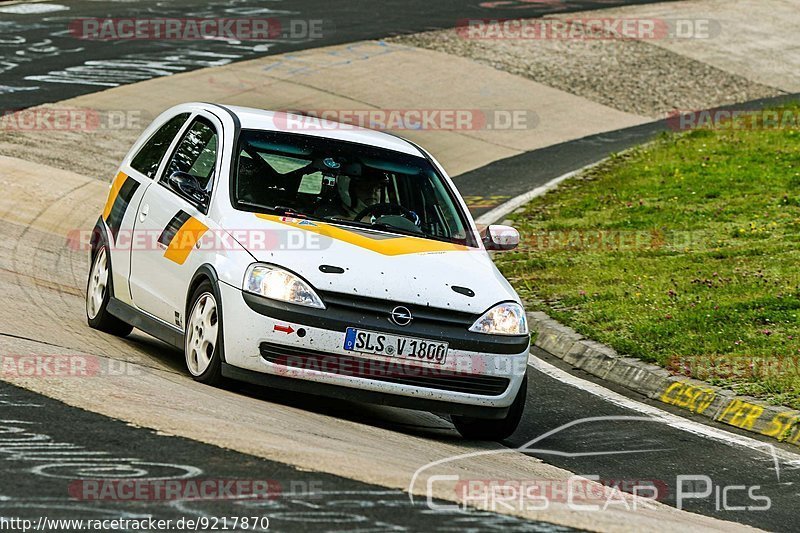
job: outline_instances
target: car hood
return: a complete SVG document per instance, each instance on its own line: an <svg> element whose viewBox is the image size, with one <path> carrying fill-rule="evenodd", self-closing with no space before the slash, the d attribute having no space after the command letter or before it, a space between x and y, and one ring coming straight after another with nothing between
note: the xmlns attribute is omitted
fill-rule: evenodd
<svg viewBox="0 0 800 533"><path fill-rule="evenodd" d="M502 301L519 301L515 291L500 273L485 250L421 238L370 231L289 217L249 213L237 211L221 220L221 225L259 261L280 266L300 275L318 290L390 300L394 302L438 307L477 314Z"/></svg>

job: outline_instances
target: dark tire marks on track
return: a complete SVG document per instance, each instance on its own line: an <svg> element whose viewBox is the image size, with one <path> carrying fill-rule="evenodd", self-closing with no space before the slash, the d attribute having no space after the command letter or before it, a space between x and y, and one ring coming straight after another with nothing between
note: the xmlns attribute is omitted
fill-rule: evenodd
<svg viewBox="0 0 800 533"><path fill-rule="evenodd" d="M497 514L430 511L422 498L411 504L407 493L326 474L298 470L290 466L177 437L167 436L69 406L55 400L0 382L0 510L0 517L32 520L35 525L42 515L50 519L170 519L212 517L269 517L269 531L434 531L457 531L566 532L572 529ZM159 478L163 480L247 480L268 481L279 490L274 498L252 499L144 500L112 499L123 491L98 491L111 499L83 499L80 494L95 494L93 487L83 493L79 480L126 479ZM68 531L72 528L51 528L47 530Z"/></svg>
<svg viewBox="0 0 800 533"><path fill-rule="evenodd" d="M110 87L177 73L268 55L433 29L455 27L461 19L481 18L531 17L564 12L632 4L650 3L656 0L564 0L544 3L519 1L482 2L478 0L389 0L380 2L309 0L248 1L238 0L215 0L208 2L181 0L169 3L158 0L127 2L78 0L64 3L70 10L39 14L0 13L0 110L19 109L90 93ZM263 43L249 42L154 40L103 41L78 39L69 33L69 24L77 18L171 18L242 17L277 18L286 29L290 20L322 20L321 38L301 39L281 38Z"/></svg>

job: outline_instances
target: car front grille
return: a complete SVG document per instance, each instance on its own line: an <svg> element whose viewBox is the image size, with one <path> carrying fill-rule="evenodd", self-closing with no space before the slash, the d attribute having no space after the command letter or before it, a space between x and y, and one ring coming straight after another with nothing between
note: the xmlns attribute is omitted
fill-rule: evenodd
<svg viewBox="0 0 800 533"><path fill-rule="evenodd" d="M260 356L268 362L288 368L287 373L307 371L317 371L380 381L390 383L420 387L444 391L490 396L499 396L507 389L510 382L508 378L450 371L427 366L413 365L401 360L382 361L346 355L332 354L296 347L264 342L260 344Z"/></svg>
<svg viewBox="0 0 800 533"><path fill-rule="evenodd" d="M362 313L373 314L380 317L388 317L396 306L401 305L409 309L412 314L414 323L428 324L433 326L446 327L455 327L467 329L478 319L483 309L475 313L462 312L453 310L398 302L393 302L381 299L323 291L318 291L329 310L355 311Z"/></svg>

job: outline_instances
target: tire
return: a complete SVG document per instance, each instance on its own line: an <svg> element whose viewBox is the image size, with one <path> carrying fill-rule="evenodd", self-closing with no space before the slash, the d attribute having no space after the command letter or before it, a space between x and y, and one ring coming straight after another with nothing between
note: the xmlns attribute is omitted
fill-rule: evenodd
<svg viewBox="0 0 800 533"><path fill-rule="evenodd" d="M131 333L133 327L109 313L107 307L113 290L111 268L111 264L105 243L101 243L94 255L87 282L86 297L86 311L88 326L101 331L123 337Z"/></svg>
<svg viewBox="0 0 800 533"><path fill-rule="evenodd" d="M452 421L459 433L466 439L492 441L501 441L511 436L519 425L524 410L527 392L527 373L523 380L519 391L506 416L499 419L486 419L452 415Z"/></svg>
<svg viewBox="0 0 800 533"><path fill-rule="evenodd" d="M221 364L223 353L222 332L220 316L220 305L216 297L212 284L208 281L203 281L192 294L190 307L186 322L184 350L187 368L193 379L199 382L214 386L222 384Z"/></svg>

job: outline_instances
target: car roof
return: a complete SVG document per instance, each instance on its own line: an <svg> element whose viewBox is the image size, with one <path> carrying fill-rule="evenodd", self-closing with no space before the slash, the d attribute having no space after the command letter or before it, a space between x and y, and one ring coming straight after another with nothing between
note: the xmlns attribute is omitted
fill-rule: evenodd
<svg viewBox="0 0 800 533"><path fill-rule="evenodd" d="M418 147L406 140L394 135L361 127L325 119L326 127L314 128L313 124L319 124L315 118L284 112L277 112L247 107L223 105L227 109L237 116L243 129L251 129L273 131L282 131L352 142L383 148L417 156L424 156ZM307 124L312 121L311 126L303 128L299 127L293 128L284 126L280 121L295 120L300 124ZM342 123L342 127L334 126Z"/></svg>

